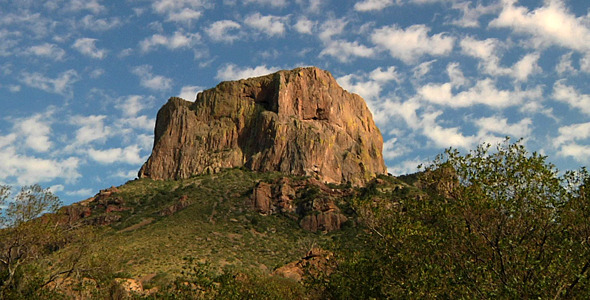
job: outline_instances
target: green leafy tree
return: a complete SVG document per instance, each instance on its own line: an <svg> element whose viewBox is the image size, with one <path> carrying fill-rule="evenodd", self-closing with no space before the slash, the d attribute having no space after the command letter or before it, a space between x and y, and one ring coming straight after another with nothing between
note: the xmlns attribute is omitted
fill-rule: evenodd
<svg viewBox="0 0 590 300"><path fill-rule="evenodd" d="M59 198L49 191L38 185L24 186L15 196L11 198L10 187L6 186L0 187L0 211L2 228L0 230L0 298L8 297L7 295L22 288L27 280L32 280L23 274L24 270L23 266L29 262L41 257L52 250L59 239L59 227L46 220L36 218L46 213L56 212L61 205Z"/></svg>
<svg viewBox="0 0 590 300"><path fill-rule="evenodd" d="M457 298L584 298L590 295L588 277L590 266L590 206L588 195L589 176L585 170L570 172L560 177L554 166L546 161L546 157L537 153L530 154L520 142L511 143L508 139L494 147L486 143L465 155L451 148L426 167L414 184L429 193L419 197L405 197L400 191L387 201L359 200L355 206L361 220L369 228L364 250L348 254L340 269L332 278L332 284L339 284L328 291L338 299L343 291L349 291L344 297L368 296L377 298L434 297ZM370 284L361 287L364 278L371 278Z"/></svg>

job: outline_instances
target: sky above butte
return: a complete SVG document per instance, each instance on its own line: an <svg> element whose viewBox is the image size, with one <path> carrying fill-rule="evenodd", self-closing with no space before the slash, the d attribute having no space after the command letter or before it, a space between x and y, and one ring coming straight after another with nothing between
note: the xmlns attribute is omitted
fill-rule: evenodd
<svg viewBox="0 0 590 300"><path fill-rule="evenodd" d="M37 183L50 188L67 203L84 199L104 188L134 179L140 166L151 153L156 112L172 95L193 101L198 91L215 86L218 82L267 74L277 70L313 65L330 71L344 88L365 98L384 137L384 158L391 174L403 174L415 171L418 164L429 161L450 146L466 152L482 142L494 143L506 137L523 138L528 150L542 153L561 170L576 169L590 162L590 3L586 0L495 0L483 1L447 0L134 0L109 1L90 0L0 0L0 183L16 186Z"/></svg>

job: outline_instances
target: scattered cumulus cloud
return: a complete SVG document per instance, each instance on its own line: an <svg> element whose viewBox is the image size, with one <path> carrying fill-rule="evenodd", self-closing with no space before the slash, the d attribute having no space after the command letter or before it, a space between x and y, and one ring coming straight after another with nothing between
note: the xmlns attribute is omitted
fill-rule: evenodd
<svg viewBox="0 0 590 300"><path fill-rule="evenodd" d="M252 3L265 6L280 7L285 7L287 4L287 0L243 0L245 4L250 4Z"/></svg>
<svg viewBox="0 0 590 300"><path fill-rule="evenodd" d="M312 21L305 17L305 16L301 16L297 21L294 26L294 28L298 33L305 34L312 34L313 30L317 23L316 21Z"/></svg>
<svg viewBox="0 0 590 300"><path fill-rule="evenodd" d="M107 31L119 27L123 25L123 23L120 18L116 17L108 18L97 18L93 15L85 15L79 22L82 27L87 30L96 31Z"/></svg>
<svg viewBox="0 0 590 300"><path fill-rule="evenodd" d="M486 74L494 76L507 76L512 77L520 81L526 81L530 76L541 72L542 70L538 64L540 57L540 53L536 52L526 54L511 67L507 67L501 66L501 53L507 46L496 39L492 38L484 40L478 40L471 37L466 37L459 42L462 52L467 55L479 59L479 68Z"/></svg>
<svg viewBox="0 0 590 300"><path fill-rule="evenodd" d="M16 120L14 126L14 131L20 139L24 140L25 145L29 148L37 152L46 152L50 150L53 144L50 139L51 131L51 121L49 118L52 113L50 112L46 114L35 114L34 116Z"/></svg>
<svg viewBox="0 0 590 300"><path fill-rule="evenodd" d="M351 42L343 40L335 40L327 43L326 47L321 51L320 56L324 56L326 55L334 57L342 62L347 62L356 57L369 58L375 56L375 50L364 45L362 45L357 42Z"/></svg>
<svg viewBox="0 0 590 300"><path fill-rule="evenodd" d="M71 11L76 11L74 12L86 10L96 14L100 13L106 10L104 6L100 4L98 0L70 0L68 4L65 7L66 10Z"/></svg>
<svg viewBox="0 0 590 300"><path fill-rule="evenodd" d="M532 131L531 127L533 123L530 118L525 118L514 124L509 124L507 118L503 118L496 116L491 117L485 117L479 119L474 122L479 129L478 135L481 137L487 137L490 133L501 136L510 136L518 138L525 138L529 137Z"/></svg>
<svg viewBox="0 0 590 300"><path fill-rule="evenodd" d="M242 28L240 24L234 21L230 20L221 20L213 23L207 28L204 30L207 34L213 41L220 42L224 42L231 43L240 38L240 34L239 29Z"/></svg>
<svg viewBox="0 0 590 300"><path fill-rule="evenodd" d="M257 12L246 17L244 21L246 25L255 29L269 36L282 36L285 32L285 24L286 18L277 16L268 15L264 16Z"/></svg>
<svg viewBox="0 0 590 300"><path fill-rule="evenodd" d="M118 101L120 102L115 105L116 108L120 109L124 116L136 116L139 112L143 110L150 105L145 102L150 102L145 97L137 95L132 95L123 98Z"/></svg>
<svg viewBox="0 0 590 300"><path fill-rule="evenodd" d="M246 67L242 68L234 64L227 64L217 71L217 75L216 78L223 81L243 79L248 78L261 76L269 74L280 70L280 68L274 67L268 67L264 65L253 67Z"/></svg>
<svg viewBox="0 0 590 300"><path fill-rule="evenodd" d="M6 182L10 180L15 182L19 185L28 185L36 183L42 183L49 182L56 179L61 179L66 181L66 183L72 183L81 176L78 170L81 161L75 157L70 157L62 159L41 158L24 154L18 149L13 146L6 146L1 148L0 155L0 159L3 163L0 166L0 181Z"/></svg>
<svg viewBox="0 0 590 300"><path fill-rule="evenodd" d="M199 19L202 15L204 10L210 6L209 2L204 0L157 0L153 2L152 7L154 11L167 17L167 21L190 23L191 21Z"/></svg>
<svg viewBox="0 0 590 300"><path fill-rule="evenodd" d="M561 74L570 73L574 73L578 71L573 67L572 57L573 51L568 53L561 56L558 64L556 65L555 69L557 73Z"/></svg>
<svg viewBox="0 0 590 300"><path fill-rule="evenodd" d="M82 54L92 58L98 59L102 59L106 57L107 53L106 49L97 49L96 44L97 39L87 38L81 38L76 40L72 46L76 50Z"/></svg>
<svg viewBox="0 0 590 300"><path fill-rule="evenodd" d="M365 99L369 101L375 101L380 96L382 89L392 81L396 81L399 82L401 76L396 70L396 66L392 66L385 69L381 68L377 68L368 73L362 74L350 74L337 78L337 82L345 89L351 92L358 94Z"/></svg>
<svg viewBox="0 0 590 300"><path fill-rule="evenodd" d="M167 36L159 34L155 34L148 38L141 41L140 44L140 49L144 52L150 51L155 48L160 47L164 47L170 50L174 50L184 48L189 48L194 46L200 42L201 36L197 33L184 33L177 30L173 35Z"/></svg>
<svg viewBox="0 0 590 300"><path fill-rule="evenodd" d="M357 2L354 6L355 11L359 11L363 12L368 11L381 10L389 6L391 6L395 4L394 0L363 0L365 1Z"/></svg>
<svg viewBox="0 0 590 300"><path fill-rule="evenodd" d="M72 191L66 191L65 194L69 195L67 196L84 197L88 197L93 195L94 193L94 191L92 189L88 188L83 188L85 189L81 189Z"/></svg>
<svg viewBox="0 0 590 300"><path fill-rule="evenodd" d="M78 126L78 128L75 132L75 142L69 147L76 146L85 146L93 142L97 141L103 143L111 135L112 131L111 127L105 125L106 115L95 115L83 116L79 115L71 117L69 121L73 125Z"/></svg>
<svg viewBox="0 0 590 300"><path fill-rule="evenodd" d="M587 142L590 138L590 122L585 123L580 123L562 126L558 130L558 137L553 142L554 146L558 149L558 155L565 157L570 157L579 162L584 163L590 162L590 147Z"/></svg>
<svg viewBox="0 0 590 300"><path fill-rule="evenodd" d="M169 90L172 86L172 79L164 76L158 75L154 75L152 72L152 66L148 65L143 65L141 66L135 67L132 69L132 73L138 76L140 80L140 85L148 89L156 91L162 91Z"/></svg>
<svg viewBox="0 0 590 300"><path fill-rule="evenodd" d="M183 86L180 91L178 95L180 98L190 101L194 101L196 98L197 93L203 90L203 87L199 86Z"/></svg>
<svg viewBox="0 0 590 300"><path fill-rule="evenodd" d="M495 27L511 28L515 33L529 35L533 44L538 47L546 47L552 45L556 45L582 52L588 52L590 49L590 15L577 17L570 12L565 6L565 2L561 0L554 0L546 1L543 6L532 11L523 6L517 6L517 0L504 0L502 10L496 19L490 22L490 26Z"/></svg>
<svg viewBox="0 0 590 300"><path fill-rule="evenodd" d="M37 72L30 73L26 72L21 73L20 80L22 83L30 87L36 88L50 93L53 93L71 97L73 94L73 84L81 79L80 78L76 70L71 69L62 73L55 78L51 78Z"/></svg>
<svg viewBox="0 0 590 300"><path fill-rule="evenodd" d="M553 89L553 93L552 97L556 100L568 104L570 108L578 110L582 112L587 115L590 115L590 95L581 93L575 88L571 86L566 85L563 81L559 81L554 84Z"/></svg>
<svg viewBox="0 0 590 300"><path fill-rule="evenodd" d="M431 83L425 85L419 88L418 93L423 99L431 103L448 106L456 108L464 107L468 107L476 105L484 105L496 108L504 108L521 104L525 99L533 99L542 97L542 90L540 86L529 90L503 90L497 88L495 82L491 79L487 78L476 82L475 85L466 90L457 93L453 93L453 84L449 82L441 84Z"/></svg>
<svg viewBox="0 0 590 300"><path fill-rule="evenodd" d="M499 2L489 4L487 6L479 2L477 4L473 1L456 1L452 3L453 10L454 9L461 11L462 15L461 17L452 21L451 23L458 26L468 28L477 28L481 26L480 22L479 20L481 16L495 13L502 8Z"/></svg>
<svg viewBox="0 0 590 300"><path fill-rule="evenodd" d="M430 28L424 25L411 25L405 29L400 28L395 25L383 27L375 30L371 35L372 42L390 53L391 56L399 59L408 64L413 64L417 62L419 58L425 55L438 56L448 55L452 50L454 46L455 38L441 33L429 36Z"/></svg>
<svg viewBox="0 0 590 300"><path fill-rule="evenodd" d="M55 44L49 43L43 43L43 44L32 46L27 49L26 52L31 55L48 58L59 61L63 60L66 53L65 51Z"/></svg>
<svg viewBox="0 0 590 300"><path fill-rule="evenodd" d="M131 164L139 164L143 163L145 159L140 155L140 147L136 145L132 145L124 148L112 148L103 150L91 149L88 150L88 154L90 158L99 163L104 164L122 163Z"/></svg>

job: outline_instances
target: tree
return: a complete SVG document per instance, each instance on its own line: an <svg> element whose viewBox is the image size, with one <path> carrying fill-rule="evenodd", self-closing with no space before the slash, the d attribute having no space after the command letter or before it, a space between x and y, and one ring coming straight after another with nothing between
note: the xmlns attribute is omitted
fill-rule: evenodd
<svg viewBox="0 0 590 300"><path fill-rule="evenodd" d="M61 205L59 198L49 191L38 185L23 186L15 196L11 198L10 187L6 186L0 186L0 223L4 227L0 229L0 298L4 297L10 291L19 288L20 282L15 281L24 264L41 256L52 250L52 244L57 243L59 229L57 225L37 218L44 214L56 212Z"/></svg>
<svg viewBox="0 0 590 300"><path fill-rule="evenodd" d="M584 169L561 176L552 164L546 162L546 157L537 153L528 153L520 141L512 143L507 139L494 148L489 144L483 144L464 156L456 149L449 149L425 168L414 184L428 193L419 197L405 197L402 191L412 188L407 186L396 193L387 201L357 201L355 206L361 221L369 229L365 248L347 256L339 271L346 273L333 275L331 281L356 294L379 298L385 297L502 298L583 298L590 295L590 218L589 175ZM372 278L370 287L357 286L365 278Z"/></svg>

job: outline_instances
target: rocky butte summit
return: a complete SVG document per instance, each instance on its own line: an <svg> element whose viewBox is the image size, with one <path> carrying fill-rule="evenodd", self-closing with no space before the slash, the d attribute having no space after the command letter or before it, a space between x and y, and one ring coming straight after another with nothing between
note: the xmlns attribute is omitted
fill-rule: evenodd
<svg viewBox="0 0 590 300"><path fill-rule="evenodd" d="M379 174L385 173L386 169L382 155L383 139L364 100L360 96L348 92L341 88L329 72L313 67L283 71L260 77L219 83L216 87L199 93L193 103L179 98L171 98L158 112L152 154L139 171L139 178L166 179L184 179L196 174L215 173L224 168L243 167L260 172L277 171L289 174L311 176L328 183L350 183L357 186L363 185Z"/></svg>

